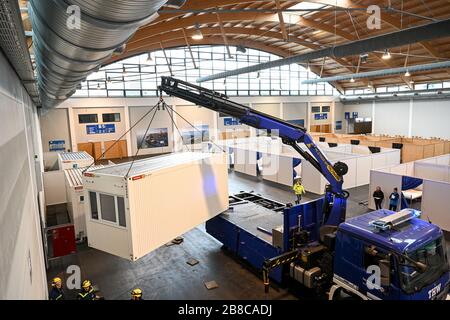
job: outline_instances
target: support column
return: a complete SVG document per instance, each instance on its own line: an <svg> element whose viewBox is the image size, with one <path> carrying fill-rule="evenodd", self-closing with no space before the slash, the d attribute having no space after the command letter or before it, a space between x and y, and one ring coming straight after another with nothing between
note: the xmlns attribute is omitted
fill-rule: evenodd
<svg viewBox="0 0 450 320"><path fill-rule="evenodd" d="M409 114L408 131L408 137L411 138L412 136L412 130L413 112L413 99L410 99L409 104Z"/></svg>
<svg viewBox="0 0 450 320"><path fill-rule="evenodd" d="M375 113L376 103L374 100L372 103L372 134L375 134Z"/></svg>
<svg viewBox="0 0 450 320"><path fill-rule="evenodd" d="M70 107L68 107L68 114L69 126L71 145L71 151L73 152L77 152L78 150L76 138L75 127L75 118L73 113L73 109L70 105Z"/></svg>
<svg viewBox="0 0 450 320"><path fill-rule="evenodd" d="M125 100L124 113L125 130L126 132L129 130L130 130L131 125L130 121L129 108L128 104ZM131 132L129 132L126 135L127 147L127 156L131 157L133 153L132 149Z"/></svg>

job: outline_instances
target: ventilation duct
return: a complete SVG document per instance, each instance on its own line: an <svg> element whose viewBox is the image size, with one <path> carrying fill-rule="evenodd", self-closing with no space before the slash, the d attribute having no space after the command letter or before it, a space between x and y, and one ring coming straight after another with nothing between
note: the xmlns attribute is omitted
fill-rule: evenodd
<svg viewBox="0 0 450 320"><path fill-rule="evenodd" d="M421 65L417 65L405 67L385 69L355 74L351 74L329 77L313 79L306 80L302 81L302 84L312 84L328 82L341 81L355 79L372 78L392 75L403 74L407 72L413 73L433 70L440 69L450 68L450 61L441 62Z"/></svg>
<svg viewBox="0 0 450 320"><path fill-rule="evenodd" d="M109 60L113 53L123 51L126 43L139 27L153 21L157 16L157 12L168 0L44 0L30 0L30 15L32 20L34 49L36 60L38 85L43 107L54 107L71 96L75 92L78 85L87 78L89 74L98 70L102 64ZM76 20L79 7L80 19Z"/></svg>
<svg viewBox="0 0 450 320"><path fill-rule="evenodd" d="M201 83L204 82L247 73L252 73L268 69L296 63L305 63L309 61L326 57L339 58L363 54L370 52L392 48L419 42L432 40L450 36L450 19L446 19L439 21L424 25L411 27L411 28L380 35L343 44L339 44L335 46L289 57L228 71L198 78L197 82Z"/></svg>

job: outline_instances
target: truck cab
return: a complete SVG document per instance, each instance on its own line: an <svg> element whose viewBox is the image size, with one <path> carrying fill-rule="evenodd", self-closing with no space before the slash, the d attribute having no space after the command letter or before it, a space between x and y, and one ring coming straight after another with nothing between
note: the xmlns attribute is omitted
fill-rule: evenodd
<svg viewBox="0 0 450 320"><path fill-rule="evenodd" d="M329 298L334 300L342 291L353 297L362 299L401 300L445 300L449 290L449 267L443 234L439 227L419 218L420 212L412 209L405 209L398 213L387 210L380 210L350 219L339 225L336 236L334 263L333 285L330 291Z"/></svg>

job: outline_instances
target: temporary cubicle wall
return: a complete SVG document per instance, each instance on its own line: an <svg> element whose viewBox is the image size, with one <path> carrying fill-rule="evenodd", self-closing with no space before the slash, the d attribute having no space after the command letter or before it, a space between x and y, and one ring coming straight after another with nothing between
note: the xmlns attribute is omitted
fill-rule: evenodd
<svg viewBox="0 0 450 320"><path fill-rule="evenodd" d="M327 181L310 163L301 160L301 156L291 147L282 144L279 138L253 137L248 139L238 139L231 141L222 142L222 147L233 150L234 160L234 171L256 177L259 173L263 179L292 187L294 176L302 177L306 191L318 194L324 194ZM379 153L372 153L367 146L362 146L339 144L335 147L329 147L328 143L317 143L332 163L339 161L346 163L349 167L349 171L344 178L344 188L351 188L367 184L370 180L370 170L400 163L400 150L381 148ZM299 146L309 152L303 144ZM260 163L258 167L258 158Z"/></svg>
<svg viewBox="0 0 450 320"><path fill-rule="evenodd" d="M319 133L313 133L313 138L318 142L321 140L325 140L324 142L351 144L352 140L361 145L388 148L394 148L395 144L402 146L401 151L401 162L405 163L426 158L439 156L441 155L450 153L450 141L439 139L431 139L398 137L375 135L359 135L341 134Z"/></svg>
<svg viewBox="0 0 450 320"><path fill-rule="evenodd" d="M417 198L421 198L421 208L424 218L438 225L445 230L450 231L450 211L448 208L448 199L450 199L450 155L445 155L384 168L371 171L371 175L369 193L369 208L376 209L372 195L376 187L380 186L385 194L385 201L382 207L389 208L389 202L387 198L395 187L402 191L403 193L407 192L412 195L417 194ZM415 190L402 190L404 180L410 178L415 179L423 183L413 189Z"/></svg>

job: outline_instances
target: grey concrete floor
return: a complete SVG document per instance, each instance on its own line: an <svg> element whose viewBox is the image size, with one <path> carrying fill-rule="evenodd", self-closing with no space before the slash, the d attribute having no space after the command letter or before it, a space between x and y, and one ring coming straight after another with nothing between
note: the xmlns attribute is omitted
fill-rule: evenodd
<svg viewBox="0 0 450 320"><path fill-rule="evenodd" d="M204 226L200 226L183 235L184 241L181 245L163 246L134 263L85 246L80 246L77 254L69 256L53 261L48 271L48 280L57 275L64 278L68 276L65 271L69 265L76 265L80 266L83 279L88 278L99 287L101 295L108 299L129 299L129 292L137 286L143 289L145 299L179 299L183 300L204 299L307 299L314 298L311 293L291 289L272 287L268 295L265 294L260 275L241 263L234 257L221 248L221 244L204 231ZM254 178L230 172L229 183L229 193L233 194L242 191L253 191L271 199L286 203L295 201L291 188L260 181ZM368 193L368 185L350 190L350 197L348 203L347 218L368 212L367 207L360 205L360 201L367 201ZM215 280L219 287L212 290L207 290L203 282ZM192 267L185 262L192 257L198 260L199 264ZM319 197L313 194L308 194L304 197L305 201ZM67 291L68 298L74 298L77 291Z"/></svg>

